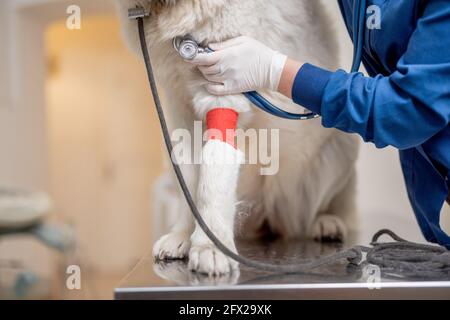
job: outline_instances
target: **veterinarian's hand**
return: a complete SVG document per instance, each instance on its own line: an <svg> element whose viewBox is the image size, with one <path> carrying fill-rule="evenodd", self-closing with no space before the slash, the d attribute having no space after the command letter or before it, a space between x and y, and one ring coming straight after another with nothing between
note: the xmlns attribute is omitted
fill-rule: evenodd
<svg viewBox="0 0 450 320"><path fill-rule="evenodd" d="M211 53L199 54L195 59L190 61L198 66L206 79L210 82L207 86L207 90L212 94L217 95L223 95L234 94L262 89L278 90L280 80L287 57L269 48L263 44L253 39L246 37L239 37L220 43L210 44L210 48L216 52Z"/></svg>

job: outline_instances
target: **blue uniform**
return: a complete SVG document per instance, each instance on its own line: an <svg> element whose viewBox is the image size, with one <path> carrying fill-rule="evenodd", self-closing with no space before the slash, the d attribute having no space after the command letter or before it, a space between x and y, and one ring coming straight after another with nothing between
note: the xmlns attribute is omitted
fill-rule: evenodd
<svg viewBox="0 0 450 320"><path fill-rule="evenodd" d="M342 70L331 72L306 63L297 75L292 92L294 101L321 115L324 126L337 128L347 132L359 134L365 141L374 143L377 147L394 146L400 150L400 158L409 197L418 222L427 241L439 243L450 249L450 238L440 227L440 212L449 194L450 154L450 0L368 0L368 5L378 5L381 10L381 29L365 28L363 56L362 60L370 76L366 77L360 73L347 73ZM353 34L353 0L338 0L349 34Z"/></svg>

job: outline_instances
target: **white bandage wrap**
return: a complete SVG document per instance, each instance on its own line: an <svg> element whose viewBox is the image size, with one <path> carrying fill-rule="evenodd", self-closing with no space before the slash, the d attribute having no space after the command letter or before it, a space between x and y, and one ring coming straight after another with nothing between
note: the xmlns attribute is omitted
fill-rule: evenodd
<svg viewBox="0 0 450 320"><path fill-rule="evenodd" d="M238 182L240 165L244 162L244 156L242 152L225 142L218 140L209 140L205 145L202 152L202 161L197 192L197 205L205 221L214 233L222 240L228 242L232 241L233 237L232 233L234 220L235 208L237 200L236 190ZM196 230L195 237L200 237L205 241L209 242L201 230Z"/></svg>

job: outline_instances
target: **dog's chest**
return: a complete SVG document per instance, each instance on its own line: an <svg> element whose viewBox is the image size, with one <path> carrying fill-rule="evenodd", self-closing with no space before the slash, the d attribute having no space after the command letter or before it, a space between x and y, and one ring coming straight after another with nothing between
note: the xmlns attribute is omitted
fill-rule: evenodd
<svg viewBox="0 0 450 320"><path fill-rule="evenodd" d="M252 30L257 30L260 25L258 22L262 19L268 19L263 15L266 11L262 5L260 0L234 1L225 1L227 5L213 5L222 1L215 1L207 0L197 5L189 5L185 2L181 2L172 8L164 10L158 15L153 24L152 33L157 34L160 41L169 41L175 37L180 36L191 35L200 43L208 43L221 41L241 35L247 35L251 36Z"/></svg>

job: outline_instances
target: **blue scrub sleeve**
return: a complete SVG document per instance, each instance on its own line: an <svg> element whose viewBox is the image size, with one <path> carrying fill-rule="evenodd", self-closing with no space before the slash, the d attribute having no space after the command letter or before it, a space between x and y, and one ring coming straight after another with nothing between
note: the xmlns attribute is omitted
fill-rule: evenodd
<svg viewBox="0 0 450 320"><path fill-rule="evenodd" d="M390 145L402 150L417 147L445 128L449 124L450 114L450 2L446 0L430 0L423 15L409 41L408 49L398 62L396 71L390 76L365 77L362 73L348 73L342 70L332 72L307 64L301 68L294 82L292 95L295 102L322 116L324 126L336 128L344 131L361 135L365 141L372 142L379 148Z"/></svg>

